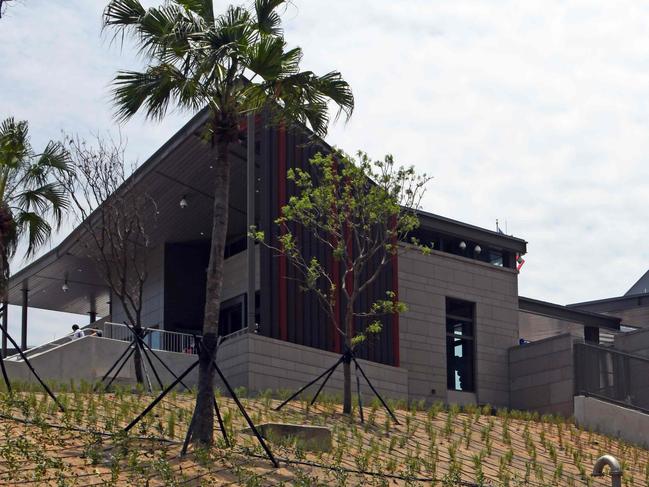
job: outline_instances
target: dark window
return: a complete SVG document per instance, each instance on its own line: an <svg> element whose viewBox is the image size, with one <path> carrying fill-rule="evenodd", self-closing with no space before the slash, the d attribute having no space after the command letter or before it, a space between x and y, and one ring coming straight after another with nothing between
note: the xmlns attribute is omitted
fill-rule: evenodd
<svg viewBox="0 0 649 487"><path fill-rule="evenodd" d="M454 299L446 298L446 339L447 361L447 387L451 390L474 392L475 388L474 374L475 368L475 345L474 341L475 331L474 327L475 303Z"/></svg>
<svg viewBox="0 0 649 487"><path fill-rule="evenodd" d="M219 321L219 336L225 336L239 330L243 327L245 319L245 294L241 295L223 302L221 306Z"/></svg>

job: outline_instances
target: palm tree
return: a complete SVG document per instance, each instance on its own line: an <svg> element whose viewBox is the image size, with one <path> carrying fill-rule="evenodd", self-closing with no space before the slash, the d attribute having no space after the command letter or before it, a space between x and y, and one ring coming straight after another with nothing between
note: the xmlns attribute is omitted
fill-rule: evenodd
<svg viewBox="0 0 649 487"><path fill-rule="evenodd" d="M142 109L150 119L162 119L171 103L182 109L197 111L205 107L210 111L204 135L216 148L213 217L203 325L203 353L199 366L198 392L194 414L193 443L201 445L212 444L213 418L214 371L211 365L215 352L220 304L225 240L228 223L228 213L230 168L229 147L238 140L242 115L264 109L272 113L274 122L303 123L319 136L326 135L329 119L328 105L332 101L338 108L336 117L342 113L349 117L353 111L354 101L350 87L335 70L320 77L310 71L300 71L301 48L287 49L278 10L287 0L256 0L252 8L229 6L223 15L214 15L213 0L169 0L159 7L145 9L138 0L111 0L104 12L104 25L115 29L115 35L133 34L143 57L150 63L144 72L120 71L114 81L114 99L119 119L126 120Z"/></svg>
<svg viewBox="0 0 649 487"><path fill-rule="evenodd" d="M10 272L9 261L15 254L20 243L27 243L26 256L30 257L44 244L49 240L53 230L52 221L56 229L60 226L63 214L68 207L68 198L57 177L69 171L68 164L68 154L61 143L49 141L42 153L36 153L31 146L28 133L28 125L26 121L16 121L12 118L7 118L0 125L0 296L6 297L6 287Z"/></svg>

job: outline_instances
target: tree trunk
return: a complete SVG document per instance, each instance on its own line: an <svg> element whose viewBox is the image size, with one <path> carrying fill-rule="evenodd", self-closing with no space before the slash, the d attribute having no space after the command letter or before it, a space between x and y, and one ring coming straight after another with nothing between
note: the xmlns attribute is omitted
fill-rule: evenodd
<svg viewBox="0 0 649 487"><path fill-rule="evenodd" d="M224 254L228 224L229 191L230 169L228 153L229 147L229 142L218 142L217 147L217 161L215 167L214 199L211 244L206 286L206 299L204 313L203 333L198 376L198 392L194 414L193 435L193 444L200 446L212 445L213 440L214 410L213 404L214 396L214 378L215 372L212 365L215 354L218 332L218 324L220 308Z"/></svg>
<svg viewBox="0 0 649 487"><path fill-rule="evenodd" d="M352 399L351 376L351 360L345 360L343 363L343 376L344 380L343 389L343 414L352 414ZM353 329L353 306L350 302L347 306L345 318L345 334L346 332L345 341L346 351L351 349L351 344Z"/></svg>
<svg viewBox="0 0 649 487"><path fill-rule="evenodd" d="M136 340L136 345L133 357L136 380L138 384L144 384L144 377L142 365L142 357L141 352L137 339L133 338ZM136 333L141 337L142 330L140 325L136 324L134 328L135 333Z"/></svg>
<svg viewBox="0 0 649 487"><path fill-rule="evenodd" d="M6 292L8 291L8 281L10 273L9 265L9 260L10 254L9 247L16 235L15 224L11 211L5 203L0 203L0 294L4 297Z"/></svg>
<svg viewBox="0 0 649 487"><path fill-rule="evenodd" d="M344 379L343 392L343 414L352 414L352 402L351 379L351 364L349 360L345 360L343 363L343 375Z"/></svg>

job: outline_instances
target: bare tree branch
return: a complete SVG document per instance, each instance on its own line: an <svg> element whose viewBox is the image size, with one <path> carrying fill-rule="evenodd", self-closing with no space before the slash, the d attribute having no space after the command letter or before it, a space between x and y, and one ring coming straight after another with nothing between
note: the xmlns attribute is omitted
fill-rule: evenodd
<svg viewBox="0 0 649 487"><path fill-rule="evenodd" d="M139 333L143 332L142 314L144 287L148 276L146 255L151 243L151 234L157 223L157 207L155 201L128 178L124 154L125 150L125 141L96 136L92 146L80 138L68 136L66 141L71 157L73 170L61 181L70 195L74 212L79 224L85 229L85 256L94 261L100 274L111 291L111 299L117 299L121 305L128 322ZM136 356L136 374L140 383L142 373Z"/></svg>

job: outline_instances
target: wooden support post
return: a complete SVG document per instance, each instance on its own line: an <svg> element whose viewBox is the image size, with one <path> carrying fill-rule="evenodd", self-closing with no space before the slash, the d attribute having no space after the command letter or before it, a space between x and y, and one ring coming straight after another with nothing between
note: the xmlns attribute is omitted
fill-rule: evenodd
<svg viewBox="0 0 649 487"><path fill-rule="evenodd" d="M22 304L22 311L21 334L21 350L27 350L27 333L28 311L28 290L25 286L22 290L23 295Z"/></svg>
<svg viewBox="0 0 649 487"><path fill-rule="evenodd" d="M249 113L247 117L247 210L247 229L255 225L255 195L256 183L255 160L255 117L254 113ZM254 238L248 237L247 244L247 273L248 277L247 300L247 324L249 333L253 333L255 329L256 263L255 246L255 242Z"/></svg>
<svg viewBox="0 0 649 487"><path fill-rule="evenodd" d="M97 313L95 311L91 311L87 314L89 314L89 324L91 324L95 322L97 317Z"/></svg>

